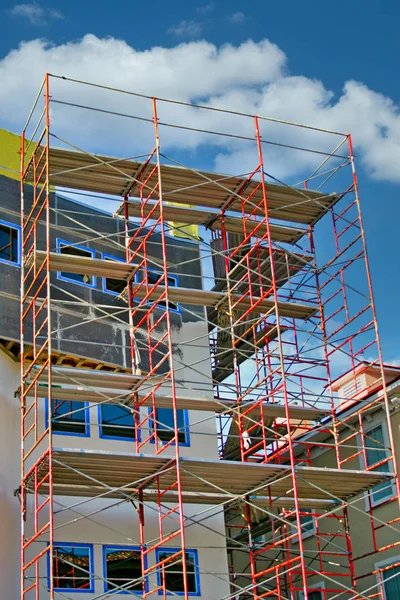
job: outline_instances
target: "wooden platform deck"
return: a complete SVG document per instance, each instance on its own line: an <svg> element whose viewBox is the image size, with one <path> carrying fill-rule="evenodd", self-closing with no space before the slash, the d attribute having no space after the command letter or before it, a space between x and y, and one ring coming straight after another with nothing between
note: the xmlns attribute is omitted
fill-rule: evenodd
<svg viewBox="0 0 400 600"><path fill-rule="evenodd" d="M143 379L141 376L89 369L52 366L52 382L51 397L58 400L93 402L121 402L128 406L133 406L135 392L142 400L147 394L149 389L161 381L157 378ZM218 413L241 410L245 413L254 403L243 403L239 409L235 400L224 400L202 397L191 397L185 396L179 390L179 382L177 382L177 406L182 409L214 412ZM252 410L249 416L253 419L262 411L266 418L285 418L285 405L264 401ZM290 404L290 418L299 419L318 420L328 412L316 407L311 407ZM158 408L172 408L172 395L167 395L166 390L160 387L156 394L156 404ZM49 395L49 389L47 385L47 372L44 370L39 380L38 396L46 399ZM143 404L146 406L151 404L150 398ZM142 390L141 385L143 381L147 391ZM30 382L28 378L27 382L28 386Z"/></svg>
<svg viewBox="0 0 400 600"><path fill-rule="evenodd" d="M61 448L53 448L53 492L58 495L94 497L107 492L107 498L124 498L126 494L137 495L140 488L144 490L144 499L148 501L155 500L158 483L164 491L175 482L176 476L174 461L171 457L90 451ZM293 485L290 467L282 465L203 460L180 457L180 467L184 501L189 503L204 504L215 504L248 494L255 498L268 496L289 498L293 496ZM338 500L346 500L391 479L394 475L386 473L298 466L296 470L299 496L334 503ZM176 498L176 494L170 490L164 497L164 501L173 502ZM47 469L43 459L43 472Z"/></svg>
<svg viewBox="0 0 400 600"><path fill-rule="evenodd" d="M50 185L110 195L124 196L130 188L130 197L140 197L140 187L139 174L144 181L149 175L155 164L151 163L145 167L141 162L79 152L52 147L49 151ZM262 189L256 189L259 183L253 180L246 185L246 178L203 171L199 171L163 163L161 170L163 193L163 200L198 207L204 207L218 210L232 199L229 210L242 212L242 202L236 195L245 187L244 196L252 194L249 212L263 200ZM335 194L328 195L315 191L268 183L267 189L269 212L270 218L310 225L316 222L335 204L339 197ZM158 181L158 175L156 170L146 183L145 193L153 189ZM255 216L264 216L264 209L260 207L255 210ZM42 164L38 165L37 172L40 173L45 154L43 153ZM27 177L28 182L33 176L28 170ZM45 169L42 178L44 184Z"/></svg>
<svg viewBox="0 0 400 600"><path fill-rule="evenodd" d="M167 204L163 206L164 220L176 222L174 223L190 224L202 226L214 231L222 230L222 218L220 213L213 211L205 211L193 208L190 209L183 207L172 206ZM250 219L246 221L240 218L231 216L224 216L223 221L225 230L231 233L235 233L241 235L246 235L251 234L255 237L264 237L268 231L265 223L260 224L260 220ZM294 227L282 226L275 224L270 224L270 232L273 240L293 244L297 242L304 234L306 230ZM128 201L128 216L136 218L147 217L150 213L153 220L158 219L160 214L159 206L149 203L142 207L139 201L132 199ZM123 205L117 210L117 214L123 215Z"/></svg>
<svg viewBox="0 0 400 600"><path fill-rule="evenodd" d="M134 275L136 267L119 261L114 262L98 259L61 254L52 252L50 256L50 270L68 273L75 273L105 277L111 277L115 279L127 280ZM169 288L169 298L171 302L195 306L218 307L227 303L228 299L224 292L210 291L178 287ZM236 309L245 311L249 310L258 314L274 312L274 301L268 298L262 299L255 297L251 299L237 294L232 294L232 300L236 305ZM279 311L281 316L303 319L307 319L315 315L318 309L315 305L283 301L278 303ZM151 291L148 297L149 302L156 301L166 289L160 285ZM147 295L144 286L138 290L138 285L133 285L133 294L135 298L142 299ZM46 258L46 253L42 251L36 251L36 261L38 268Z"/></svg>

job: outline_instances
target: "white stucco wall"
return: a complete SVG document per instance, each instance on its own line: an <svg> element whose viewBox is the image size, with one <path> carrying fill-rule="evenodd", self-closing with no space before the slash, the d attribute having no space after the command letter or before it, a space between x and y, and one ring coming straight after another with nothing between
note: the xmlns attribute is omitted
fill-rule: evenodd
<svg viewBox="0 0 400 600"><path fill-rule="evenodd" d="M55 524L55 541L59 543L68 542L94 544L95 594L72 593L68 590L55 594L56 598L89 598L104 593L103 570L103 545L138 546L140 541L138 515L131 503L102 499L88 499L69 497L56 497L54 502ZM12 455L12 469L2 469L1 502L10 517L0 527L6 528L0 540L0 600L14 600L18 595L16 588L19 584L19 504L12 491L19 485L19 421L18 402L14 397L14 391L19 387L19 366L4 355L0 355L0 382L7 381L1 392L4 409L1 422L4 432L0 442L2 450L0 458L3 467L11 462L6 457ZM201 597L211 600L219 600L229 594L228 569L226 553L224 520L222 511L207 505L185 505L185 525L186 548L198 550ZM174 363L179 382L179 395L213 398L206 324L202 323L185 324L174 336L181 353ZM181 455L218 460L215 415L201 411L189 411L190 446L181 448ZM99 438L98 405L90 405L90 437L85 437L53 434L53 446L60 448L73 448L135 453L135 442ZM147 504L145 510L145 528L146 542L153 542L159 537L157 505ZM46 555L40 562L41 581L42 585L40 600L49 597L46 591L48 564ZM177 529L176 514L163 520L164 536ZM44 398L39 413L39 429L45 430L45 402ZM154 444L147 443L140 449L141 453L150 454L154 453ZM45 547L46 543L43 539L35 544L36 553ZM148 556L148 566L155 564L155 552ZM155 573L149 576L150 587L156 586ZM180 547L179 537L171 541L170 547ZM166 449L166 455L175 455L174 446ZM27 522L27 531L32 523L32 513ZM32 510L32 498L30 496L28 510ZM26 600L33 600L35 596L32 589L32 599L27 595ZM45 449L43 443L37 453ZM146 415L147 409L143 408L142 414ZM193 368L187 366L196 363Z"/></svg>
<svg viewBox="0 0 400 600"><path fill-rule="evenodd" d="M18 500L14 495L14 490L20 486L20 422L19 401L14 396L15 391L19 387L20 365L12 360L4 353L0 351L0 596L1 600L13 600L19 597L20 575L20 506Z"/></svg>

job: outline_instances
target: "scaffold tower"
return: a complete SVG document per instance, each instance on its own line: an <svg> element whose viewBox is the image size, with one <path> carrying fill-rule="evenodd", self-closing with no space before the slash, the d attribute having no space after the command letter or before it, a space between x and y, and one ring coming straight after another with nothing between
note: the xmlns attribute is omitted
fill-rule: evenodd
<svg viewBox="0 0 400 600"><path fill-rule="evenodd" d="M220 600L309 599L317 589L325 599L384 598L381 584L367 594L361 593L362 557L354 556L348 510L368 514L376 554L382 551L377 530L395 527L374 517L372 490L389 484L399 490L385 379L350 135L233 111L153 97L47 74L39 91L22 134L21 171L22 281L21 290L21 526L21 600L75 598L76 591L87 591L87 578L77 577L70 556L59 556L57 545L77 519L83 529L98 514L129 503L137 526L141 569L127 581L117 583L100 569L83 561L79 571L105 587L91 598L109 598L120 591L141 598L192 597L195 577L212 587L225 581L228 590ZM125 253L125 261L57 252L52 232L58 213L50 198L54 191L89 198L94 206L114 202L114 218L123 224L124 238L108 235L107 242ZM40 418L43 405L50 416L53 402L66 403L65 415L81 400L92 409L105 402L127 407L134 416L134 449L129 452L62 446L52 433L52 418ZM104 319L127 322L130 334L128 368L104 370L60 366L54 356L66 329L75 327L77 341L87 325L99 323ZM228 559L211 570L191 563L187 534L212 531L217 514L225 516L227 529L220 549ZM348 416L349 399L334 393L334 379L349 370L358 393L358 368L366 364L380 369L382 394L355 405ZM120 290L113 305L97 305L94 293L81 298L59 288L56 272L113 279ZM369 435L364 430L364 416L378 405L386 414L389 436L378 462L368 467ZM182 408L195 416L194 427L208 426L196 456L186 454L180 442L183 430L179 415ZM62 214L64 220L89 241L105 237L87 226L83 216ZM83 322L65 326L58 311L81 304L89 311ZM181 237L192 240L180 265L171 260L170 246ZM173 425L167 441L162 437L159 410L172 409ZM183 265L199 275L193 288L176 284ZM303 543L311 515L315 526L315 548L311 555ZM238 573L232 558L238 552L247 557L247 573ZM185 338L181 319L184 314L200 325ZM203 455L212 435L218 440L218 456ZM330 448L330 464L321 464L319 450ZM63 572L75 585L60 587L60 564ZM68 120L83 132L69 139ZM33 202L26 202L24 190L33 187ZM326 583L320 589L315 586L316 575ZM295 164L300 182L291 180ZM83 105L80 97L91 98L91 104ZM109 146L107 131L115 133ZM91 126L96 136L84 133ZM364 492L368 502L358 502Z"/></svg>

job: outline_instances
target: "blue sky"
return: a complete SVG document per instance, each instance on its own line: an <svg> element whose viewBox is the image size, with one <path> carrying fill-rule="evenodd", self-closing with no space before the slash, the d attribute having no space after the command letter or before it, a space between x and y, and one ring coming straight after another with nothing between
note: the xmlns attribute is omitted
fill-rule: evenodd
<svg viewBox="0 0 400 600"><path fill-rule="evenodd" d="M112 77L122 88L125 79L128 89L156 87L155 93L161 95L158 83L166 73L168 83L165 95L190 100L199 98L195 83L175 82L169 73L147 63L147 71L137 82L125 73L121 55L128 49L139 51L138 59L143 60L155 55L155 46L171 50L164 55L168 68L173 69L176 58L171 52L181 44L186 44L180 55L189 65L196 51L207 52L207 46L196 47L195 40L205 40L219 51L222 44L232 44L231 55L216 73L216 81L207 83L210 96L216 95L224 106L223 89L218 89L218 79L223 79L227 70L238 64L241 94L246 86L260 94L272 82L284 80L290 87L288 93L295 97L300 88L299 120L313 124L313 105L317 104L323 124L333 119L336 127L353 132L357 152L361 195L376 301L385 357L389 360L400 357L398 320L400 288L398 240L400 173L400 120L397 107L400 102L400 84L398 76L400 45L398 26L400 19L400 4L395 2L379 1L326 4L314 0L273 3L257 0L242 3L229 1L199 2L163 1L155 0L147 5L117 0L113 2L69 1L31 3L2 2L0 25L0 125L18 132L24 115L39 84L39 73L45 71L48 65L57 72L79 74L81 55L83 78L99 81ZM259 76L255 72L245 78L246 61L255 48L258 53ZM94 60L92 54L115 53L115 62L103 65L104 59ZM87 43L82 45L81 38L91 33L99 47L89 51ZM277 50L259 46L263 38L276 45ZM348 81L359 82L344 94L343 89ZM103 41L107 37L123 40L124 45ZM47 40L53 45L33 45L37 39ZM296 104L286 109L291 117L296 114ZM211 59L203 63L204 71L213 65ZM249 39L254 41L255 47L242 46ZM18 49L21 42L32 42L23 49ZM230 80L226 86L235 91L235 87ZM364 110L359 112L357 102L362 104ZM206 75L199 71L198 79Z"/></svg>

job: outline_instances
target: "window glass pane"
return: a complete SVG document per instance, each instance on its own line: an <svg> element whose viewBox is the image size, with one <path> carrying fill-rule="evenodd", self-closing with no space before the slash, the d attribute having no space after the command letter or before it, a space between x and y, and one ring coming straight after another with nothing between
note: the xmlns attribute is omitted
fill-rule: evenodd
<svg viewBox="0 0 400 600"><path fill-rule="evenodd" d="M253 543L256 545L263 545L265 542L265 536L266 535L262 534L255 537L253 537Z"/></svg>
<svg viewBox="0 0 400 600"><path fill-rule="evenodd" d="M370 467L378 463L388 456L388 453L385 444L383 430L383 428L381 425L367 432L366 433L365 441L367 465ZM387 482L374 487L371 493L372 501L375 504L392 496L393 492L393 487ZM376 470L380 472L389 472L390 468L389 463L385 463L376 467Z"/></svg>
<svg viewBox="0 0 400 600"><path fill-rule="evenodd" d="M135 439L135 430L134 417L132 413L129 409L122 406L110 404L100 404L100 417L101 433L103 436L120 437L130 439Z"/></svg>
<svg viewBox="0 0 400 600"><path fill-rule="evenodd" d="M91 550L89 547L73 546L54 546L53 553L53 566L54 586L58 589L69 589L90 590L92 582L90 575L90 559Z"/></svg>
<svg viewBox="0 0 400 600"><path fill-rule="evenodd" d="M127 282L123 280L109 278L105 278L105 289L114 293L121 294L125 288L127 284ZM121 262L114 259L110 257L105 256L103 259L108 261Z"/></svg>
<svg viewBox="0 0 400 600"><path fill-rule="evenodd" d="M400 567L396 566L383 572L382 575L384 583L385 595L385 600L398 600L400 597Z"/></svg>
<svg viewBox="0 0 400 600"><path fill-rule="evenodd" d="M92 258L93 254L90 250L86 250L72 246L69 246L61 244L59 250L60 254L66 254L75 256L88 257ZM84 275L75 273L61 272L61 276L79 282L84 283L88 285L93 285L93 277L89 275Z"/></svg>
<svg viewBox="0 0 400 600"><path fill-rule="evenodd" d="M156 409L156 421L157 435L160 440L164 442L170 441L174 436L174 424L173 409L165 408ZM179 443L187 443L187 428L185 425L185 413L184 409L177 409L177 418L179 431L178 434L178 439Z"/></svg>
<svg viewBox="0 0 400 600"><path fill-rule="evenodd" d="M389 481L376 486L371 493L373 505L388 498L392 497L393 493L393 488Z"/></svg>
<svg viewBox="0 0 400 600"><path fill-rule="evenodd" d="M163 584L163 577L165 577L165 586L168 591L175 592L183 592L184 590L183 574L182 569L182 560L178 557L170 563L166 563L160 574L160 583ZM188 591L191 593L198 593L196 578L196 558L193 552L185 552L188 586ZM166 551L161 551L158 558L160 562L169 556L175 554L175 551L168 552Z"/></svg>
<svg viewBox="0 0 400 600"><path fill-rule="evenodd" d="M106 574L106 590L115 590L122 587L125 590L131 590L142 591L142 583L141 579L142 575L141 558L140 550L136 550L127 548L105 548Z"/></svg>
<svg viewBox="0 0 400 600"><path fill-rule="evenodd" d="M18 263L18 230L4 225L0 223L0 259L6 260L11 262Z"/></svg>
<svg viewBox="0 0 400 600"><path fill-rule="evenodd" d="M62 401L54 399L52 401L52 412L51 419L53 432L62 432L80 434L86 434L86 408L84 402L74 401Z"/></svg>
<svg viewBox="0 0 400 600"><path fill-rule="evenodd" d="M304 515L300 517L301 524L303 533L311 531L313 531L314 527L314 520L312 515Z"/></svg>
<svg viewBox="0 0 400 600"><path fill-rule="evenodd" d="M367 432L365 438L364 436L366 450L367 464L370 467L379 462L383 460L387 455L385 448L383 432L382 425ZM382 470L381 467L377 467L379 471Z"/></svg>

